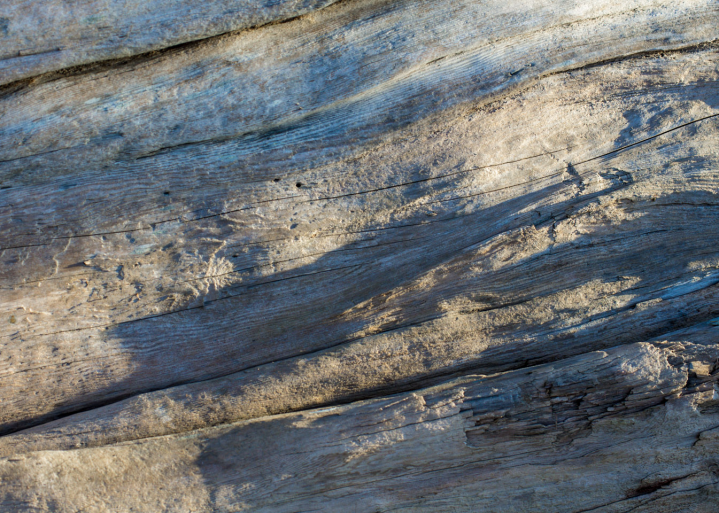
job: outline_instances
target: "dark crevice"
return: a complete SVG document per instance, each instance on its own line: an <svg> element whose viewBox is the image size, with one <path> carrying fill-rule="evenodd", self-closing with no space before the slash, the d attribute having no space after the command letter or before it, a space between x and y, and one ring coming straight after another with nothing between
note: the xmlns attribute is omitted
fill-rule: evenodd
<svg viewBox="0 0 719 513"><path fill-rule="evenodd" d="M580 351L552 355L505 364L499 363L490 366L485 362L467 364L426 374L422 376L386 386L380 386L361 392L352 393L340 399L270 414L271 416L345 405L359 401L389 397L399 394L416 391L429 387L444 384L456 379L477 374L488 377L570 359L585 354L612 347L618 347L646 341L655 340L678 330L704 323L716 317L716 311L704 315L683 317L675 320L670 326L648 331L640 337L625 341L618 346L598 346L588 350L584 348ZM237 374L249 372L267 366L269 362L205 379L181 381L169 386L150 388L118 396L111 399L92 402L77 409L56 415L36 423L26 423L21 427L0 432L0 437L20 433L27 429L39 427L54 421L114 404L135 396L174 388L185 385L213 381ZM367 337L358 337L351 339L346 339L331 346L278 359L270 363L275 364L299 358L305 358L324 353L352 343ZM436 318L434 317L389 328L370 335L375 336L422 325ZM482 311L490 311L526 302L530 300L489 308ZM615 315L633 308L637 304L613 311L609 315ZM217 423L217 425L232 423L233 421Z"/></svg>
<svg viewBox="0 0 719 513"><path fill-rule="evenodd" d="M691 44L682 47L666 49L643 50L636 52L627 54L617 57L609 58L600 60L575 69L562 70L544 75L546 76L577 71L578 70L587 70L607 65L632 59L670 56L680 53L696 53L713 49L719 49L719 38Z"/></svg>
<svg viewBox="0 0 719 513"><path fill-rule="evenodd" d="M719 483L719 481L713 481L713 482L696 487L687 489L679 490L655 497L649 499L636 505L627 510L624 510L623 513L628 513L653 502L658 499L667 497L681 493L686 493L700 490L709 486L714 486ZM613 505L625 502L637 500L644 495L648 495L660 490L661 490L661 487L656 490L641 495L624 497L624 498L587 509L577 510L573 513L589 513L601 510ZM677 481L694 476L696 473L671 480L671 482Z"/></svg>
<svg viewBox="0 0 719 513"><path fill-rule="evenodd" d="M140 53L127 57L105 59L38 74L31 77L27 77L4 84L0 84L0 100L28 88L63 79L94 73L100 73L113 70L119 67L129 65L143 65L161 58L169 54L194 50L206 45L211 45L222 39L238 36L243 33L261 29L271 26L289 23L336 5L353 2L355 0L334 0L323 6L298 15L292 15L267 22L206 36L161 48ZM55 53L61 49L59 49L37 53Z"/></svg>

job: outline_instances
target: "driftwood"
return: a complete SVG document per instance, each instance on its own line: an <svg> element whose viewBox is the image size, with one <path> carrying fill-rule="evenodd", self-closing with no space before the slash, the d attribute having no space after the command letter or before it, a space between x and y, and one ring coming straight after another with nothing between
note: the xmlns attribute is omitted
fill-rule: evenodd
<svg viewBox="0 0 719 513"><path fill-rule="evenodd" d="M0 21L0 511L389 511L716 512L719 500L719 6L715 0L550 2L393 1L87 2L11 0Z"/></svg>

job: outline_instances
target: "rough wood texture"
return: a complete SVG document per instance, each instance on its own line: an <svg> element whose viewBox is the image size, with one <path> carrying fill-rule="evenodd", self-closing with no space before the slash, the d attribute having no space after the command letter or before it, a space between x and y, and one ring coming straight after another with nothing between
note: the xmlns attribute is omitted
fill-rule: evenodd
<svg viewBox="0 0 719 513"><path fill-rule="evenodd" d="M719 498L719 248L719 5L714 1L376 1L152 2L86 2L81 8L104 22L88 31L74 3L23 1L0 14L0 378L0 508L4 511L583 511L714 512Z"/></svg>
<svg viewBox="0 0 719 513"><path fill-rule="evenodd" d="M285 21L331 4L337 0L205 0L198 2L187 0L159 0L139 2L132 0L53 0L40 2L33 0L7 0L0 15L0 85L23 79L35 78L40 74L104 60L125 58L241 29Z"/></svg>

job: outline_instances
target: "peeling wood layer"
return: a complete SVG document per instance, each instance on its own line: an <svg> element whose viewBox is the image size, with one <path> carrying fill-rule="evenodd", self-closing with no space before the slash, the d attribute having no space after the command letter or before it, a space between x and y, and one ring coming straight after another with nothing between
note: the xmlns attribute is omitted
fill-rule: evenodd
<svg viewBox="0 0 719 513"><path fill-rule="evenodd" d="M361 510L525 510L529 504L556 511L711 511L716 504L719 481L716 458L718 415L705 413L717 403L716 383L719 348L715 343L638 343L490 377L467 376L438 387L345 406L268 417L172 436L83 450L31 452L0 460L0 475L6 485L2 507L22 509L39 502L64 505L68 500L81 509L158 511L205 510L218 511L255 510L259 511L350 510L358 503ZM139 505L137 495L148 498Z"/></svg>

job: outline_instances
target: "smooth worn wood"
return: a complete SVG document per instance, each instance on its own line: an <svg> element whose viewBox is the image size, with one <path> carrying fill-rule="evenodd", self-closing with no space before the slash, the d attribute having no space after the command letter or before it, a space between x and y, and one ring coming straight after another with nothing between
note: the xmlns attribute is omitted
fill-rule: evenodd
<svg viewBox="0 0 719 513"><path fill-rule="evenodd" d="M715 511L719 481L716 438L719 361L719 153L719 9L715 1L388 1L208 3L87 3L113 23L90 33L65 15L49 18L34 0L14 3L28 39L11 23L0 35L15 45L66 41L58 57L0 61L0 106L0 511L652 511Z"/></svg>
<svg viewBox="0 0 719 513"><path fill-rule="evenodd" d="M286 21L332 4L334 0L204 0L200 2L185 0L162 1L104 0L54 0L38 2L34 0L6 0L0 13L0 85L24 79L34 79L41 74L105 60L127 58L229 32Z"/></svg>

